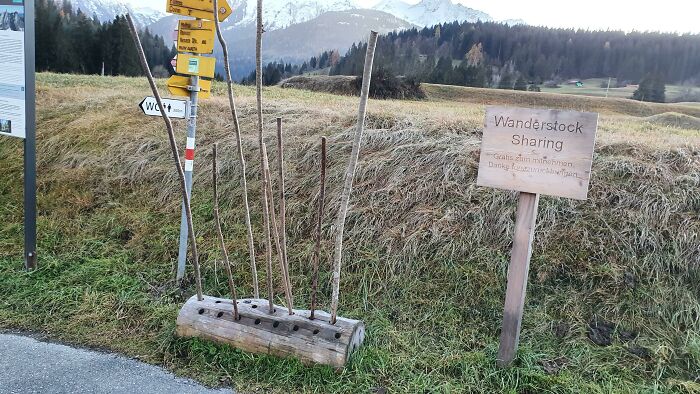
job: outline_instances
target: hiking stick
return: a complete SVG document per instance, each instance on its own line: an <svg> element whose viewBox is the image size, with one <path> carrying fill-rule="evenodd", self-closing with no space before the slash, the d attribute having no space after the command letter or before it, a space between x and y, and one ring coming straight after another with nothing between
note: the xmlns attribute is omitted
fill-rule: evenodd
<svg viewBox="0 0 700 394"><path fill-rule="evenodd" d="M218 194L218 189L217 185L218 181L217 170L217 151L218 143L213 144L213 159L212 157L213 165L212 173L213 179L213 206L215 226L220 243L230 291L232 299L233 307L234 320L239 320L236 291L231 268L221 226L219 211Z"/></svg>
<svg viewBox="0 0 700 394"><path fill-rule="evenodd" d="M237 146L237 150L241 172L241 182L243 198L243 203L245 211L245 221L247 229L249 256L253 282L253 292L254 298L259 298L259 289L258 276L255 258L254 241L250 213L250 208L248 198L248 192L246 176L246 164L243 153L240 126L235 102L233 92L233 86L230 68L228 49L227 44L220 29L220 23L217 16L214 18L218 39L222 48L228 93L229 104L233 121L233 125ZM213 9L218 11L218 0L213 0Z"/></svg>
<svg viewBox="0 0 700 394"><path fill-rule="evenodd" d="M195 275L197 298L200 302L203 300L201 278L196 241L192 218L190 199L186 191L185 182L185 178L182 166L171 120L165 111L160 111L167 129L169 141L180 183L183 201L186 209L186 213L189 238L192 245L193 266L195 271ZM139 58L141 65L158 104L159 108L164 108L161 97L150 70L137 31L130 14L127 13L126 17L128 22L129 27Z"/></svg>
<svg viewBox="0 0 700 394"><path fill-rule="evenodd" d="M334 252L332 284L331 317L330 323L335 324L337 316L337 312L339 297L339 289L342 254L342 247L345 221L347 214L353 181L359 156L360 147L364 126L374 55L377 41L378 33L374 31L371 31L367 46L366 57L364 65L362 85L357 126L355 133L351 154L345 174L344 185L340 198L340 207L336 224L336 235Z"/></svg>

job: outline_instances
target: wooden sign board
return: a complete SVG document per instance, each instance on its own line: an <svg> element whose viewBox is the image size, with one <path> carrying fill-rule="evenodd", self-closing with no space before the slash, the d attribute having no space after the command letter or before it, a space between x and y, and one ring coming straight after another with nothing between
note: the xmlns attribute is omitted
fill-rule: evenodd
<svg viewBox="0 0 700 394"><path fill-rule="evenodd" d="M491 106L486 108L486 118L481 147L481 153L477 181L477 185L539 194L543 194L585 200L587 196L598 120L598 114L594 113L552 110L500 107Z"/></svg>
<svg viewBox="0 0 700 394"><path fill-rule="evenodd" d="M166 8L166 12L212 21L214 20L213 0L167 0ZM222 22L230 16L232 12L232 9L226 0L219 0L218 5L219 9L217 13L220 22Z"/></svg>
<svg viewBox="0 0 700 394"><path fill-rule="evenodd" d="M179 96L190 97L190 90L188 90L188 86L190 86L190 77L186 76L173 75L168 79L167 84L169 92L174 95ZM200 90L198 96L199 99L206 99L211 97L211 91L212 81L199 79L199 86Z"/></svg>
<svg viewBox="0 0 700 394"><path fill-rule="evenodd" d="M197 30L179 29L178 31L177 48L178 52L187 52L203 54L212 54L214 47L214 30Z"/></svg>
<svg viewBox="0 0 700 394"><path fill-rule="evenodd" d="M178 54L176 58L176 65L175 69L178 74L193 75L209 78L214 78L215 70L216 59L213 57L207 57L184 54Z"/></svg>
<svg viewBox="0 0 700 394"><path fill-rule="evenodd" d="M540 194L544 194L585 200L587 196L598 120L598 114L593 113L553 110L499 107L492 106L486 108L486 117L482 140L477 185L520 191L510 262L508 270L505 306L497 360L498 365L507 366L514 360L518 347L537 212Z"/></svg>

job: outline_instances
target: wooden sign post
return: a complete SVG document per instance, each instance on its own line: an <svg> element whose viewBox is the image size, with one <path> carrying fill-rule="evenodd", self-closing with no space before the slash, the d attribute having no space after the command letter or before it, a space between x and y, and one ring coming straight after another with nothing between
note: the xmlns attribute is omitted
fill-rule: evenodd
<svg viewBox="0 0 700 394"><path fill-rule="evenodd" d="M481 150L477 185L520 191L510 263L508 269L505 307L497 362L499 366L508 366L514 358L518 347L538 205L540 194L550 195L585 200L587 196L598 118L598 114L581 112L499 107L487 107Z"/></svg>

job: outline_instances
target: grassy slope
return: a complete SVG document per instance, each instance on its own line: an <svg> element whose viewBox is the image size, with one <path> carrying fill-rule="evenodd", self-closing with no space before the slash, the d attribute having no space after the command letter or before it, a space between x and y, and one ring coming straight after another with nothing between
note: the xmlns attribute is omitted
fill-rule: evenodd
<svg viewBox="0 0 700 394"><path fill-rule="evenodd" d="M563 84L558 88L550 88L542 87L542 92L579 95L605 97L608 79L601 78L583 79L584 87L578 87L574 85ZM631 86L616 88L614 87L615 79L612 80L613 87L610 88L608 96L616 98L630 98L633 94L636 88ZM676 100L681 94L685 88L680 85L666 85L666 94L667 100ZM696 92L700 89L692 86L691 91ZM604 83L604 87L600 86Z"/></svg>
<svg viewBox="0 0 700 394"><path fill-rule="evenodd" d="M367 321L368 342L343 372L238 351L199 340L182 340L172 336L178 307L194 290L190 285L182 295L170 285L180 219L177 186L161 121L143 117L135 106L148 91L141 79L85 77L43 74L38 77L40 270L28 274L21 271L21 143L5 138L0 145L0 327L40 331L57 340L115 350L212 384L229 383L245 393L259 389L281 392L367 392L384 386L392 392L690 392L700 390L700 274L700 131L658 126L640 117L660 112L662 107L620 103L604 105L589 201L542 198L519 354L515 368L500 370L494 367L516 198L514 194L474 186L483 108L478 102L590 109L594 102L543 94L544 103L514 92L491 97L474 97L479 91L430 87L433 100L424 102L371 101L367 133L347 228L346 260L342 281L341 314ZM330 135L329 211L334 213L356 110L356 98L273 88L265 91L268 134L275 116L284 116L288 137L290 262L297 303L308 304L310 240L317 183L317 136ZM221 172L225 229L242 295L251 293L233 143L224 100L219 97L205 102L201 110L193 203L208 294L227 294L212 227L209 151L214 140L222 142ZM595 315L639 331L639 338L625 344L616 336L612 347L598 347L586 338L587 322ZM253 90L237 87L251 179L257 178ZM251 181L255 229L259 232L258 181ZM629 353L629 346L649 348L648 360ZM564 365L558 374L549 374L543 365ZM321 286L325 295L330 294L326 272Z"/></svg>

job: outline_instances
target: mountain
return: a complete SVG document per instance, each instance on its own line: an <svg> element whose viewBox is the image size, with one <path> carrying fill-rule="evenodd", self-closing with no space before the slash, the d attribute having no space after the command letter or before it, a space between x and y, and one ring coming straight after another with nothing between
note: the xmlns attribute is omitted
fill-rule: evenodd
<svg viewBox="0 0 700 394"><path fill-rule="evenodd" d="M450 0L422 0L418 3L414 5L405 2L401 0L383 0L374 7L375 9L389 13L416 25L421 26L431 26L442 23L457 21L462 22L493 21L492 17L486 13L455 3Z"/></svg>
<svg viewBox="0 0 700 394"><path fill-rule="evenodd" d="M332 49L338 50L341 54L346 52L355 42L365 41L370 30L374 30L383 33L411 28L413 25L390 14L377 10L359 9L342 11L332 11L326 12L308 21L291 25L285 28L266 32L263 38L263 62L280 61L292 63L300 63L314 56L318 56L323 50ZM255 43L255 29L251 27L241 27L224 33L230 46L235 49L232 56L233 77L237 79L246 76L254 67Z"/></svg>
<svg viewBox="0 0 700 394"><path fill-rule="evenodd" d="M265 32L287 28L293 25L306 22L315 18L326 12L333 11L341 11L360 8L351 0L265 0L263 4L263 17ZM222 23L223 32L233 31L240 32L253 28L256 24L256 10L257 4L256 0L235 0L229 2L234 12L227 20ZM169 14L148 26L152 32L167 37L177 26L177 21L182 16ZM86 1L97 1L95 0L82 0Z"/></svg>
<svg viewBox="0 0 700 394"><path fill-rule="evenodd" d="M23 31L25 22L24 15L17 12L8 12L6 10L0 13L0 30Z"/></svg>
<svg viewBox="0 0 700 394"><path fill-rule="evenodd" d="M140 27L147 27L163 18L167 15L164 11L159 11L146 7L133 7L118 0L71 0L71 4L74 11L79 10L90 17L96 17L99 21L104 22L112 21L118 15L131 13L135 23ZM63 0L54 0L60 6ZM165 1L163 1L163 9L165 9Z"/></svg>

